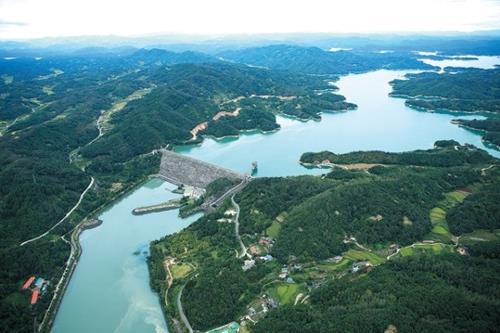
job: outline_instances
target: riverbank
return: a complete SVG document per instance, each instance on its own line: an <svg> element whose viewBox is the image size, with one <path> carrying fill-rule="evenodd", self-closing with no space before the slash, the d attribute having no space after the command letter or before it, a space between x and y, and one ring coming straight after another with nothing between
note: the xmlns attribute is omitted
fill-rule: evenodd
<svg viewBox="0 0 500 333"><path fill-rule="evenodd" d="M45 333L51 332L53 324L59 308L63 299L69 283L79 261L82 251L81 245L79 239L82 232L88 229L88 220L96 220L101 222L93 226L92 228L99 227L102 223L97 217L102 212L115 202L131 193L135 189L143 185L146 181L150 179L150 175L148 175L124 188L107 201L92 211L79 223L69 232L70 238L69 242L71 249L70 255L62 274L56 287L51 301L42 321L38 328L38 332ZM68 233L62 236L63 241L64 239Z"/></svg>

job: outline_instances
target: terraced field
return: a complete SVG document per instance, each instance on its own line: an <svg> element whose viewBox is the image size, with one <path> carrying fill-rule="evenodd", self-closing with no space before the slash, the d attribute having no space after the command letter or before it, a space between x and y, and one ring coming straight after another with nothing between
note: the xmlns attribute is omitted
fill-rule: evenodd
<svg viewBox="0 0 500 333"><path fill-rule="evenodd" d="M458 190L444 194L445 198L438 203L430 212L430 220L433 226L431 233L425 239L446 242L451 242L453 235L450 233L448 224L446 219L446 215L449 210L455 206L463 202L464 200L470 193L463 191Z"/></svg>

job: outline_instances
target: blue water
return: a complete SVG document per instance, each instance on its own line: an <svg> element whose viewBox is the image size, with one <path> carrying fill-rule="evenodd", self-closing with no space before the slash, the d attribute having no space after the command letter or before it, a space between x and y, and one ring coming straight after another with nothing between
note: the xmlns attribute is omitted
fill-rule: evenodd
<svg viewBox="0 0 500 333"><path fill-rule="evenodd" d="M277 117L282 128L277 132L263 135L259 133L245 134L235 139L207 140L200 146L180 147L176 150L188 155L242 172L249 172L252 161L258 161L258 176L279 176L320 173L325 170L303 168L298 162L302 152L326 150L340 153L358 150L371 150L402 151L431 148L437 139L454 139L462 143L470 143L487 150L495 156L500 156L500 152L483 146L479 135L450 123L457 115L428 113L413 110L404 105L404 100L387 97L391 89L389 82L402 76L404 72L381 71L345 76L336 83L347 100L358 105L358 110L335 114L324 113L321 121L303 122L282 117ZM100 217L105 222L98 228L86 231L81 236L83 253L64 297L53 328L56 333L167 332L157 295L150 290L148 273L145 259L150 241L178 231L192 223L196 217L185 220L178 218L178 211L173 211L137 216L130 214L133 208L165 201L176 196L168 191L169 185L158 180L152 180L106 210ZM137 250L140 254L134 255Z"/></svg>
<svg viewBox="0 0 500 333"><path fill-rule="evenodd" d="M455 114L443 114L423 112L406 107L403 99L392 98L387 95L393 90L388 82L401 77L407 72L379 70L374 72L344 76L336 84L339 88L338 93L345 96L348 101L359 105L357 110L340 113L324 113L320 122L313 121L305 122L282 117L277 117L282 129L277 132L264 135L258 133L241 135L238 139L232 138L217 140L209 139L197 146L186 146L176 148L179 152L242 172L248 172L252 161L258 161L258 176L282 176L322 172L317 170L303 168L298 162L302 152L328 150L338 153L342 153L359 150L380 150L397 152L418 149L431 149L434 142L443 139L454 139L461 143L470 143L487 150L494 156L500 156L500 152L485 146L478 134L449 123L453 119L460 118L465 119L484 118L478 115L470 116Z"/></svg>

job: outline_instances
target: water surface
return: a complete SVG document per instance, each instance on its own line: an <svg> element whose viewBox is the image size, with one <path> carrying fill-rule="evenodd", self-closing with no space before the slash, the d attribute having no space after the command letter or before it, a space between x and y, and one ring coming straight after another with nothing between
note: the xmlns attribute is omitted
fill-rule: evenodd
<svg viewBox="0 0 500 333"><path fill-rule="evenodd" d="M183 220L178 218L178 210L139 216L132 215L131 210L136 207L157 203L179 196L168 191L173 186L154 178L128 196L108 208L100 217L104 222L100 227L84 231L80 238L83 252L65 294L53 328L53 332L70 333L94 333L129 332L133 333L152 332L168 332L158 298L150 289L146 257L149 252L149 242L188 226L196 217Z"/></svg>
<svg viewBox="0 0 500 333"><path fill-rule="evenodd" d="M178 147L179 152L242 172L248 172L252 161L258 161L258 176L281 176L323 172L321 170L307 169L297 164L303 152L328 150L339 153L361 150L380 150L396 152L432 148L435 141L443 139L454 139L461 143L469 143L486 150L496 156L500 156L500 152L485 146L478 134L449 123L453 119L460 118L464 119L483 118L477 115L429 113L415 110L405 106L404 100L387 96L392 90L389 82L404 75L406 71L393 71L381 70L374 72L344 76L336 84L339 88L338 93L345 96L347 100L358 105L357 110L340 113L323 113L321 121L304 122L282 117L278 117L281 128L278 132L264 135L257 133L241 135L239 139L231 138L219 140L207 139L201 145Z"/></svg>
<svg viewBox="0 0 500 333"><path fill-rule="evenodd" d="M324 113L321 121L303 122L283 117L277 117L282 128L277 132L263 135L258 133L242 135L238 138L228 138L218 141L209 139L199 146L178 147L179 152L242 172L248 172L253 161L258 161L258 176L282 176L302 174L323 173L321 169L306 169L297 162L303 152L327 150L339 153L361 150L405 151L431 148L437 139L454 139L462 143L470 143L487 150L495 156L500 156L500 151L485 148L478 134L464 129L450 123L450 119L479 117L420 112L406 107L403 100L389 97L391 80L402 77L405 72L381 71L345 76L338 81L339 93L358 106L358 110L341 113ZM131 333L166 332L166 327L157 296L150 290L147 266L145 261L150 241L178 231L190 224L196 217L185 220L178 218L178 210L139 216L132 215L131 210L136 207L161 202L177 196L168 191L169 185L158 180L152 180L109 208L99 217L105 222L98 228L86 231L80 237L83 253L63 299L52 331L58 333L97 333L122 332Z"/></svg>

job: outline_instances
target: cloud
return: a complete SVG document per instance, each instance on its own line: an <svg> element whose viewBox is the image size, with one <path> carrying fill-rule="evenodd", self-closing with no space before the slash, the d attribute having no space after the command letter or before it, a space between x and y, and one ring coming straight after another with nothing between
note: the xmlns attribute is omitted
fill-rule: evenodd
<svg viewBox="0 0 500 333"><path fill-rule="evenodd" d="M400 32L472 31L477 30L500 29L500 1L489 0L334 0L134 0L0 0L0 20L5 23L0 34L0 38L27 38L51 36L106 35L182 34L202 34L206 35L225 34L315 32L341 33ZM18 25L9 23L23 23Z"/></svg>
<svg viewBox="0 0 500 333"><path fill-rule="evenodd" d="M3 26L24 26L28 24L27 22L21 22L11 21L1 20L0 18L0 27Z"/></svg>

